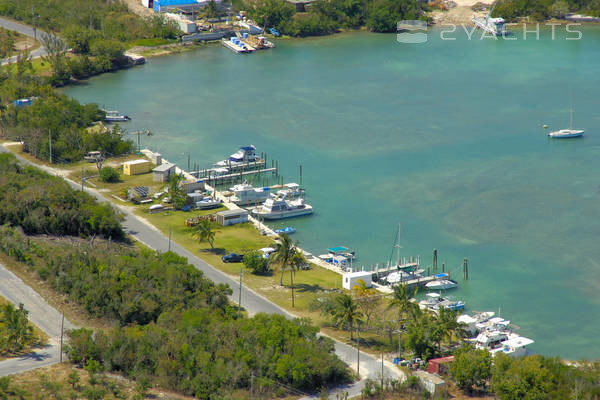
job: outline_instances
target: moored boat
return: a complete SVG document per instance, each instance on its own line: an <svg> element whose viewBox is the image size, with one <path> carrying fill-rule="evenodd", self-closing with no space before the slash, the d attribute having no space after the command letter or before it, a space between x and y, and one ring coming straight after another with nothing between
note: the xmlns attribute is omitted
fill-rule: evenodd
<svg viewBox="0 0 600 400"><path fill-rule="evenodd" d="M252 211L254 215L262 219L269 220L288 218L308 215L313 213L313 209L311 205L305 204L304 199L300 198L295 200L288 200L283 196L272 196L266 200L262 206L255 207Z"/></svg>
<svg viewBox="0 0 600 400"><path fill-rule="evenodd" d="M445 290L454 288L458 286L457 282L449 279L449 274L445 273L441 273L443 274L438 274L434 275L435 279L425 285L426 288L433 290Z"/></svg>
<svg viewBox="0 0 600 400"><path fill-rule="evenodd" d="M584 134L584 130L573 129L573 110L572 101L571 99L570 114L570 124L568 129L562 129L557 131L549 132L548 135L551 138L573 138L582 137Z"/></svg>
<svg viewBox="0 0 600 400"><path fill-rule="evenodd" d="M237 205L243 206L246 205L248 206L262 203L268 199L270 195L270 188L266 187L256 188L246 183L235 185L229 189L234 195L230 197L230 201L231 201Z"/></svg>
<svg viewBox="0 0 600 400"><path fill-rule="evenodd" d="M296 232L297 231L296 228L290 227L283 227L285 228L278 229L274 231L275 233L280 234L292 234Z"/></svg>
<svg viewBox="0 0 600 400"><path fill-rule="evenodd" d="M260 157L256 155L256 147L253 145L249 145L247 146L243 146L235 153L231 155L228 159L217 162L214 166L221 167L238 166L238 165L260 161Z"/></svg>

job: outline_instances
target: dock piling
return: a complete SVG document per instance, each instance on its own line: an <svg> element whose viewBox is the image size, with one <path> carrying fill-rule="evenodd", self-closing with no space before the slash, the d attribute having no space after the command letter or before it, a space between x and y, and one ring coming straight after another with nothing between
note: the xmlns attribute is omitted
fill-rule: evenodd
<svg viewBox="0 0 600 400"><path fill-rule="evenodd" d="M432 267L434 272L437 271L437 263L438 253L437 249L434 249L433 252L433 260Z"/></svg>
<svg viewBox="0 0 600 400"><path fill-rule="evenodd" d="M302 166L300 163L299 169L299 173L300 177L299 178L299 184L302 185Z"/></svg>
<svg viewBox="0 0 600 400"><path fill-rule="evenodd" d="M464 280L468 280L469 279L468 274L468 262L467 258L464 258L463 263L463 278Z"/></svg>
<svg viewBox="0 0 600 400"><path fill-rule="evenodd" d="M445 272L445 263L442 263L442 272Z"/></svg>

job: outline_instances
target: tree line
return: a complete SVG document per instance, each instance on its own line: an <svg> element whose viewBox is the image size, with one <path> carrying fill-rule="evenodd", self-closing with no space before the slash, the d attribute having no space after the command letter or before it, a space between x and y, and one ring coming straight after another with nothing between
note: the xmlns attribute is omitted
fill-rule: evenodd
<svg viewBox="0 0 600 400"><path fill-rule="evenodd" d="M12 154L0 154L0 221L0 225L8 225L21 228L26 234L47 234L60 236L67 235L85 237L96 235L115 240L122 240L126 238L120 223L122 216L113 210L109 204L100 204L91 196L86 193L74 190L60 178L50 176L36 168L19 164Z"/></svg>
<svg viewBox="0 0 600 400"><path fill-rule="evenodd" d="M95 104L83 104L52 89L45 79L36 75L29 60L22 58L13 67L0 70L0 135L6 139L23 142L23 150L40 159L55 162L71 162L81 160L88 151L100 151L106 155L119 155L131 152L134 147L131 140L124 139L121 130L118 126L106 132L88 129L94 122L104 120L105 113ZM24 98L31 98L31 105L16 105L13 101Z"/></svg>
<svg viewBox="0 0 600 400"><path fill-rule="evenodd" d="M529 17L534 20L541 21L553 18L564 18L568 13L573 12L594 16L600 16L600 0L499 0L494 10L494 16L502 17L509 21L514 21L522 17Z"/></svg>
<svg viewBox="0 0 600 400"><path fill-rule="evenodd" d="M280 32L293 36L310 36L327 34L343 29L356 29L362 27L374 32L396 32L397 23L402 20L426 19L424 12L426 8L426 3L416 0L323 0L317 1L307 6L307 12L297 13L295 6L282 0L246 0L237 5L246 11L250 18L254 19L258 24L277 28Z"/></svg>
<svg viewBox="0 0 600 400"><path fill-rule="evenodd" d="M79 79L123 67L129 63L123 54L127 46L135 45L136 41L153 40L157 43L167 42L180 37L180 32L176 24L159 15L141 17L131 12L125 3L119 0L65 0L57 1L21 0L0 0L0 15L8 16L51 34L51 36L37 35L51 55L45 58L52 66L51 84L63 85L73 78ZM73 54L68 57L65 51L72 48Z"/></svg>

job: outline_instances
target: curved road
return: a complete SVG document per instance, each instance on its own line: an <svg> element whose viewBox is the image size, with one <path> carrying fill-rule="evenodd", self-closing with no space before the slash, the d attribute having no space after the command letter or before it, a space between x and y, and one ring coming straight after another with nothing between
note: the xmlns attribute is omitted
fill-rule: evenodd
<svg viewBox="0 0 600 400"><path fill-rule="evenodd" d="M32 27L7 19L0 17L0 27L10 30L15 31L19 33L33 38L37 37L38 39L41 35L45 35L46 33L38 29L36 33ZM46 56L47 54L46 50L42 45L29 53L31 59ZM0 64L0 65L4 65L16 62L18 56L12 56L12 57L3 59Z"/></svg>
<svg viewBox="0 0 600 400"><path fill-rule="evenodd" d="M153 249L163 252L168 251L168 238L155 228L142 221L127 209L123 207L118 207L125 213L124 228L131 236ZM213 267L190 252L175 242L171 242L171 250L187 258L188 262L204 273L206 277L216 283L224 283L230 286L233 292L230 298L234 302L238 303L239 289L239 282ZM330 398L334 398L338 392L347 392L351 397L359 395L364 385L364 378L369 378L377 380L381 380L382 360L360 351L360 371L362 380L346 387L341 387L330 393ZM242 305L251 315L261 312L272 314L280 314L290 318L295 317L277 305L250 289L243 287L241 301ZM356 370L357 354L357 349L335 340L335 352L339 358ZM403 373L389 362L384 362L384 375L386 379L403 379ZM52 174L57 174L57 170L33 164L29 161L17 156L20 161L43 169ZM87 192L96 197L99 201L108 202L98 191L86 188ZM81 185L64 178L67 182L77 189ZM9 152L4 146L0 146L0 152ZM2 373L2 363L0 363L0 376Z"/></svg>

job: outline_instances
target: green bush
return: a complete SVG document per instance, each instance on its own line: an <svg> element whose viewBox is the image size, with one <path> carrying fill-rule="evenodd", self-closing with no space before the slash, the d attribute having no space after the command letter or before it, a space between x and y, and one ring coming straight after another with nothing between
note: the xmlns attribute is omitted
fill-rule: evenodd
<svg viewBox="0 0 600 400"><path fill-rule="evenodd" d="M271 269L267 258L264 258L261 252L257 251L253 251L244 255L243 263L246 267L252 270L253 273L259 275L267 275L271 273Z"/></svg>
<svg viewBox="0 0 600 400"><path fill-rule="evenodd" d="M108 166L101 168L99 175L102 182L111 183L116 183L120 181L120 174L118 170L112 167Z"/></svg>
<svg viewBox="0 0 600 400"><path fill-rule="evenodd" d="M469 345L465 345L458 350L455 354L455 360L450 366L450 372L458 387L463 390L470 392L476 387L484 387L487 381L491 376L491 356L489 351L480 349L478 350Z"/></svg>

